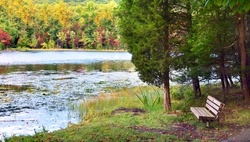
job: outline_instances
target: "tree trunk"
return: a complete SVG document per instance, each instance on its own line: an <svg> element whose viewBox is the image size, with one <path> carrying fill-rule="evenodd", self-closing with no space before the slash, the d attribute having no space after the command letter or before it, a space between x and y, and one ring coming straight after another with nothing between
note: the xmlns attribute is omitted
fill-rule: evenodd
<svg viewBox="0 0 250 142"><path fill-rule="evenodd" d="M227 93L226 88L225 81L223 73L221 72L220 76L222 89L223 97L224 101L226 101L226 95L227 97L226 93L227 95L226 91Z"/></svg>
<svg viewBox="0 0 250 142"><path fill-rule="evenodd" d="M246 71L247 67L246 69L247 54L244 42L245 38L244 21L244 16L241 14L237 14L236 17L237 15L238 26L237 24L239 36L239 44L241 59L241 71L242 85L243 89L242 87L242 92L245 99L248 100L250 99L249 90L247 83Z"/></svg>
<svg viewBox="0 0 250 142"><path fill-rule="evenodd" d="M227 74L228 80L229 78L230 86L233 87L235 86L233 81L232 78L231 74Z"/></svg>
<svg viewBox="0 0 250 142"><path fill-rule="evenodd" d="M241 70L239 73L240 77L240 87L242 91L243 89L243 83L241 74Z"/></svg>
<svg viewBox="0 0 250 142"><path fill-rule="evenodd" d="M219 55L220 56L219 60L220 72L220 76L222 88L223 96L225 102L226 100L227 95L228 97L229 89L229 83L227 79L227 72L225 66L226 62L225 64L226 60L225 62L225 52L223 48L222 48ZM218 44L222 41L219 39L221 39L219 35L218 37L219 41Z"/></svg>
<svg viewBox="0 0 250 142"><path fill-rule="evenodd" d="M194 76L196 77L192 77L192 81L194 94L195 98L197 98L201 97L201 91L199 81L198 76Z"/></svg>
<svg viewBox="0 0 250 142"><path fill-rule="evenodd" d="M223 94L225 94L226 90L225 84L224 75L222 73L220 74L221 84Z"/></svg>
<svg viewBox="0 0 250 142"><path fill-rule="evenodd" d="M229 93L230 89L230 84L228 80L227 74L224 74L224 77L226 85L226 92Z"/></svg>
<svg viewBox="0 0 250 142"><path fill-rule="evenodd" d="M170 17L169 6L169 1L167 0L168 1L163 1L164 9L165 13L164 18L166 22L165 29L164 34L165 32L164 47L164 66L165 68L163 73L164 81L164 109L168 111L171 110L171 104L170 93L170 89L169 78L170 80L169 73L170 70L169 65L169 61L170 55L169 50L170 52L169 39L169 21Z"/></svg>
<svg viewBox="0 0 250 142"><path fill-rule="evenodd" d="M200 86L199 79L197 74L191 76L192 80L194 95L195 98L197 98L201 97L201 91ZM187 25L187 30L190 36L192 36L192 25L193 27L192 18L192 13L191 8L190 1L187 1L187 23L188 27ZM195 60L191 61L190 65L195 66L195 61L193 61ZM191 73L193 70L191 66L191 68Z"/></svg>
<svg viewBox="0 0 250 142"><path fill-rule="evenodd" d="M168 59L170 58L169 51L168 38L169 38L168 36L169 28L167 25L165 28L166 31L165 32L166 37L165 42L166 42L165 45L164 50L165 54L164 67L165 65L164 76L164 106L165 110L169 111L170 109L171 111L171 107L170 92L170 86L169 79L170 81L169 72L169 66Z"/></svg>
<svg viewBox="0 0 250 142"><path fill-rule="evenodd" d="M246 44L247 60L247 72L246 76L247 80L247 83L249 90L248 89L250 95L250 10L247 14L246 23Z"/></svg>
<svg viewBox="0 0 250 142"><path fill-rule="evenodd" d="M171 110L171 106L170 95L170 89L169 85L170 87L169 80L169 71L167 68L168 71L165 71L166 75L165 73L164 82L164 106L165 110Z"/></svg>

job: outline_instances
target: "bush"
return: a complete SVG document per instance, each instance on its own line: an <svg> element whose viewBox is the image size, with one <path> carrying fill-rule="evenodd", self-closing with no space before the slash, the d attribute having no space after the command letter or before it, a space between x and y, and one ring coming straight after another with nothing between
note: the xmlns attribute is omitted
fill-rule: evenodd
<svg viewBox="0 0 250 142"><path fill-rule="evenodd" d="M175 99L176 100L181 100L185 99L183 100L188 100L192 99L193 95L193 91L191 87L188 85L178 85L171 87L171 91L170 95L171 93L171 98Z"/></svg>
<svg viewBox="0 0 250 142"><path fill-rule="evenodd" d="M0 45L1 43L0 48L1 50L5 49L6 46L10 46L12 37L6 32L2 31L1 27L0 29Z"/></svg>
<svg viewBox="0 0 250 142"><path fill-rule="evenodd" d="M5 48L4 44L0 42L0 50L4 50Z"/></svg>
<svg viewBox="0 0 250 142"><path fill-rule="evenodd" d="M171 97L172 99L177 101L178 102L173 104L173 109L175 110L179 110L188 111L190 107L190 105L194 100L194 96L192 87L188 85L178 85L171 87Z"/></svg>

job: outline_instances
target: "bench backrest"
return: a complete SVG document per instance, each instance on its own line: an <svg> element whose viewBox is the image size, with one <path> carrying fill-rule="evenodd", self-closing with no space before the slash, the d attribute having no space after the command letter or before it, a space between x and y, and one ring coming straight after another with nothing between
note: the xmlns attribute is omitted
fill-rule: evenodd
<svg viewBox="0 0 250 142"><path fill-rule="evenodd" d="M225 105L226 104L224 104L213 97L212 96L208 96L207 99L205 107L212 113L213 113L217 118L219 114Z"/></svg>

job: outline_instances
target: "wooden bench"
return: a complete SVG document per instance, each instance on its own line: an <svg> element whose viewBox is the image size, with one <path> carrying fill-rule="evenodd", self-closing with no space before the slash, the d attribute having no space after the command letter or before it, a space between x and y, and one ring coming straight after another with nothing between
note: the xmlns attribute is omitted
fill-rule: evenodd
<svg viewBox="0 0 250 142"><path fill-rule="evenodd" d="M212 96L208 96L207 99L205 107L192 107L190 108L191 110L198 119L204 121L202 122L206 122L206 126L209 127L209 123L216 120L219 120L220 114L225 105L225 104L219 101L213 97Z"/></svg>

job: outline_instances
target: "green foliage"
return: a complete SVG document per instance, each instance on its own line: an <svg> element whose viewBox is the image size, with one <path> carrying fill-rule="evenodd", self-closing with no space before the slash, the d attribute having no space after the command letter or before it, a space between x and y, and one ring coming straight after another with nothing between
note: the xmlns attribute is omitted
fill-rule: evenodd
<svg viewBox="0 0 250 142"><path fill-rule="evenodd" d="M161 96L162 96L160 92L159 91L159 90L150 89L150 90L145 89L145 90L141 88L140 89L140 94L136 95L138 94L135 94L138 99L139 99L142 104L143 104L144 108L149 109L154 109L154 108L159 106L161 103L162 105L162 103L161 99L162 100Z"/></svg>
<svg viewBox="0 0 250 142"><path fill-rule="evenodd" d="M119 32L122 37L122 41L127 45L129 52L133 54L132 61L135 65L139 74L140 78L147 83L159 86L162 85L169 71L168 68L171 64L172 66L176 60L173 59L174 56L180 43L184 42L184 40L178 40L183 38L183 33L180 24L184 22L185 12L184 14L179 11L180 6L177 1L172 1L168 2L161 0L149 0L137 1L129 0L125 0L120 2L120 6L118 8L117 14L120 18L118 23L119 27ZM177 35L172 36L173 32ZM182 14L182 16L178 15Z"/></svg>
<svg viewBox="0 0 250 142"><path fill-rule="evenodd" d="M163 35L156 35L164 28L163 20L161 16L156 12L154 16L152 11L155 9L150 9L150 7L155 1L148 2L150 1L140 1L134 2L130 0L125 0L120 3L118 14L120 19L119 24L120 29L120 33L122 36L122 40L127 44L129 51L133 54L132 60L140 74L140 78L146 82L159 85L162 84L162 74L160 66L161 66L161 61L158 56L158 61L156 56L159 52L164 53L161 46L156 45L161 43L155 41L161 38L159 37ZM155 22L163 23L157 27L153 27L154 23ZM151 20L147 20L146 17L152 18ZM158 52L152 52L153 48ZM157 75L159 80L155 82ZM141 6L145 6L145 8L139 7ZM150 54L152 53L157 53L155 54ZM155 62L157 59L157 63Z"/></svg>
<svg viewBox="0 0 250 142"><path fill-rule="evenodd" d="M173 105L173 109L175 110L179 110L188 111L189 109L190 104L192 104L194 99L193 91L191 86L187 85L175 85L177 86L172 86L171 89L171 99L172 97L175 101L179 102Z"/></svg>
<svg viewBox="0 0 250 142"><path fill-rule="evenodd" d="M19 35L20 33L20 37L17 44L18 47L29 47L30 43L29 37L28 36L28 32L25 30L21 30L23 31L20 31Z"/></svg>
<svg viewBox="0 0 250 142"><path fill-rule="evenodd" d="M186 20L189 23L188 34L185 38L186 38L186 43L180 45L179 52L180 56L175 57L175 63L173 67L179 73L172 78L179 83L185 83L187 84L191 82L193 78L197 78L200 80L210 80L216 78L216 79L220 78L221 74L225 73L223 66L226 66L229 74L236 76L240 72L235 72L233 68L237 67L239 65L238 58L238 54L234 54L237 52L236 36L235 17L231 14L229 9L214 5L204 8L204 1L190 1L190 7L189 11L190 15L190 18Z"/></svg>
<svg viewBox="0 0 250 142"><path fill-rule="evenodd" d="M227 7L227 6L231 8L232 10L233 8L233 13L238 13L236 12L243 13L247 13L250 9L250 1L246 0L206 0L206 5L210 5L209 6L213 4L220 6Z"/></svg>
<svg viewBox="0 0 250 142"><path fill-rule="evenodd" d="M55 48L55 41L50 39L48 43L48 48L53 49Z"/></svg>
<svg viewBox="0 0 250 142"><path fill-rule="evenodd" d="M7 14L2 11L0 11L0 29L1 29L6 32L10 34L12 38L13 41L18 35L18 29L17 24L19 24L15 21L11 21L7 18Z"/></svg>
<svg viewBox="0 0 250 142"><path fill-rule="evenodd" d="M4 44L5 43L0 42L0 50L4 50L6 48Z"/></svg>

